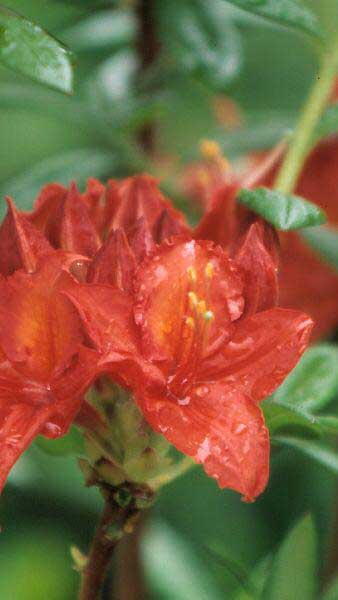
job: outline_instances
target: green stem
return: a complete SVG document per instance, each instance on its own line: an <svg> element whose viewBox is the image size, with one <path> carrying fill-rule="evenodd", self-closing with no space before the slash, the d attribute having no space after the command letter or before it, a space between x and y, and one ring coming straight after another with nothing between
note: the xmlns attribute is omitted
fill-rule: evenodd
<svg viewBox="0 0 338 600"><path fill-rule="evenodd" d="M338 36L334 36L334 39L328 45L324 53L319 71L303 110L294 135L275 183L275 188L284 193L291 193L296 185L298 178L311 145L311 140L318 121L326 107L332 87L333 81L338 69Z"/></svg>

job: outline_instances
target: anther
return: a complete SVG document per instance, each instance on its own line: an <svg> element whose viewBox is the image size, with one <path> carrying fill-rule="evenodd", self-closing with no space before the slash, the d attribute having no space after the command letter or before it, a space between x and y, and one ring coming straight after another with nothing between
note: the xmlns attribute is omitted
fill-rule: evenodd
<svg viewBox="0 0 338 600"><path fill-rule="evenodd" d="M197 294L196 296L195 292L190 291L189 293L188 291L188 295L190 302L190 303L193 308L197 307L199 302L198 299Z"/></svg>
<svg viewBox="0 0 338 600"><path fill-rule="evenodd" d="M210 262L209 261L206 265L205 270L205 274L210 280L213 276L214 272L214 267L212 263Z"/></svg>
<svg viewBox="0 0 338 600"><path fill-rule="evenodd" d="M190 280L190 281L195 283L197 280L197 274L195 268L190 266L190 267L187 268L187 273Z"/></svg>
<svg viewBox="0 0 338 600"><path fill-rule="evenodd" d="M193 318L191 317L187 317L185 321L186 325L191 328L194 328L195 326L195 322Z"/></svg>

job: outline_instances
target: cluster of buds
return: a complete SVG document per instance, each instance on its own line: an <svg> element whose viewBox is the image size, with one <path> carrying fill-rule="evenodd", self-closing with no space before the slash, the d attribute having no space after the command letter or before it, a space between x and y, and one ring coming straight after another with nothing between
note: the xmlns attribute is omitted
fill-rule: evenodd
<svg viewBox="0 0 338 600"><path fill-rule="evenodd" d="M221 487L234 489L250 502L266 488L269 471L269 435L258 403L274 391L296 364L308 344L313 321L303 312L277 307L277 242L275 232L264 222L235 204L236 184L220 187L201 221L194 230L161 192L155 180L144 174L118 181L112 180L106 186L92 179L82 195L73 183L68 189L54 183L43 188L31 213L19 212L11 201L0 231L0 447L1 458L0 479L3 484L11 467L38 433L52 438L64 434L74 420L85 430L89 461L82 464L88 481L105 483L115 488L144 490L158 474L170 467L169 444L198 462Z"/></svg>

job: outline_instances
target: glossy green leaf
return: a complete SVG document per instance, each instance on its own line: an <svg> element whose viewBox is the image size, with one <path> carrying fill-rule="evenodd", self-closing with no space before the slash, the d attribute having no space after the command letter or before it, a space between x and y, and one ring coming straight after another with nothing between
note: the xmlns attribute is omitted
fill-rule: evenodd
<svg viewBox="0 0 338 600"><path fill-rule="evenodd" d="M65 436L55 439L48 439L42 436L38 436L35 441L35 444L43 451L48 454L55 456L64 456L70 454L74 454L77 456L84 454L84 445L83 436L77 428L73 426Z"/></svg>
<svg viewBox="0 0 338 600"><path fill-rule="evenodd" d="M204 2L200 0L182 0L179 7L173 2L159 3L159 14L160 28L166 49L166 58L168 53L174 59L176 68L203 78L213 89L222 90L239 72L242 62L242 51L240 39L236 30L229 20L225 18L222 5L212 2Z"/></svg>
<svg viewBox="0 0 338 600"><path fill-rule="evenodd" d="M107 10L94 13L86 18L81 20L63 33L63 37L67 43L71 46L74 51L86 51L91 52L97 50L101 50L125 46L131 44L135 38L136 34L136 21L135 16L131 11L123 10Z"/></svg>
<svg viewBox="0 0 338 600"><path fill-rule="evenodd" d="M236 6L258 16L263 17L285 26L292 27L307 33L318 36L322 34L320 25L315 15L298 0L226 0Z"/></svg>
<svg viewBox="0 0 338 600"><path fill-rule="evenodd" d="M316 594L317 562L317 536L311 516L305 516L299 521L287 535L277 552L272 564L270 575L263 593L263 600L315 600Z"/></svg>
<svg viewBox="0 0 338 600"><path fill-rule="evenodd" d="M338 392L338 349L336 345L332 344L320 344L307 350L295 368L274 394L274 398L279 401L286 402L293 406L304 408L308 410L317 410L325 406L334 399Z"/></svg>
<svg viewBox="0 0 338 600"><path fill-rule="evenodd" d="M36 24L0 5L0 61L8 67L44 84L66 93L72 93L73 85L73 69L71 53L57 40Z"/></svg>
<svg viewBox="0 0 338 600"><path fill-rule="evenodd" d="M276 436L273 441L279 445L284 446L298 450L303 454L314 460L337 475L338 473L338 453L333 451L330 447L324 446L321 442L314 440L302 439L290 436Z"/></svg>
<svg viewBox="0 0 338 600"><path fill-rule="evenodd" d="M337 229L329 226L323 227L316 227L312 229L304 230L300 233L310 246L331 265L338 270L338 233Z"/></svg>
<svg viewBox="0 0 338 600"><path fill-rule="evenodd" d="M239 202L247 206L247 207L261 216L280 230L287 231L321 224L325 222L326 218L324 212L314 204L295 195L284 194L280 192L261 187L252 190L246 189L242 189L239 193L237 198Z"/></svg>
<svg viewBox="0 0 338 600"><path fill-rule="evenodd" d="M208 565L201 562L195 554L193 549L188 542L175 531L162 521L154 521L145 531L141 542L143 566L146 580L154 598L165 600L189 600L193 599L204 600L220 600L225 597L217 588L209 572Z"/></svg>
<svg viewBox="0 0 338 600"><path fill-rule="evenodd" d="M3 183L0 189L0 196L2 199L7 195L12 196L15 200L20 208L25 209L30 209L37 194L43 185L52 182L59 182L67 186L74 179L80 187L84 185L89 177L103 177L110 176L113 170L116 166L116 158L113 154L97 149L83 148L77 150L69 151L60 156L51 157L32 167L27 171L12 179ZM0 213L4 214L5 206L3 199Z"/></svg>

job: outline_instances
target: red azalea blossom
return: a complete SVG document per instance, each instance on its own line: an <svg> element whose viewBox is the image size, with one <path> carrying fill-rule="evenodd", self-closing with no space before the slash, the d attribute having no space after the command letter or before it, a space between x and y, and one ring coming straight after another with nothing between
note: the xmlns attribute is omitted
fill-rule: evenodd
<svg viewBox="0 0 338 600"><path fill-rule="evenodd" d="M191 166L186 172L183 182L185 191L204 208L205 215L198 230L199 235L206 236L227 247L235 240L243 218L242 210L235 207L235 197L241 187L250 187L256 185L272 186L280 164L281 148L272 153L251 156L249 169L237 175L229 169L229 165L221 163L220 152L216 145L212 145L213 154L206 155L204 148L204 161ZM338 311L336 298L338 294L338 276L335 270L304 242L297 232L280 233L279 288L280 305L305 311L315 320L313 339L323 337L332 331L338 324ZM338 137L332 137L322 142L315 148L306 161L295 192L320 206L326 212L330 226L338 226L338 210L336 176L338 165Z"/></svg>
<svg viewBox="0 0 338 600"><path fill-rule="evenodd" d="M2 456L1 477L3 482L15 460L37 434L62 435L80 409L84 392L95 378L104 373L132 391L147 421L181 451L194 458L221 486L237 490L248 500L253 500L266 486L269 469L269 437L258 402L274 391L295 365L307 345L313 322L302 312L277 308L276 256L273 231L261 221L250 218L243 220L240 242L227 251L208 240L207 230L212 233L213 218L208 217L192 232L182 216L161 193L152 177L142 175L120 181L110 181L106 187L92 179L82 196L73 184L67 189L53 183L43 189L32 212L25 215L16 211L12 204L0 231L0 248L7 248L1 266L3 274L0 308L0 345L2 356L0 386Z"/></svg>

